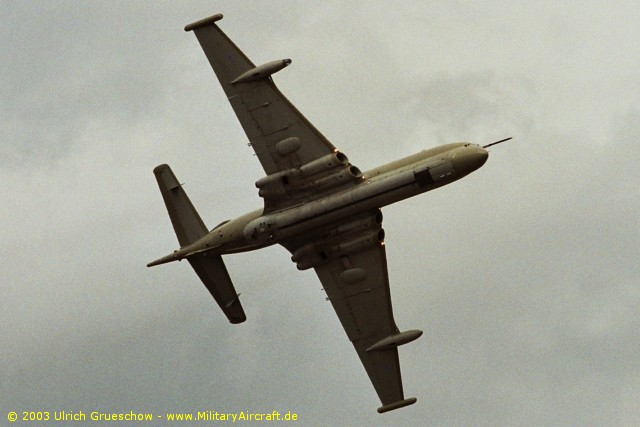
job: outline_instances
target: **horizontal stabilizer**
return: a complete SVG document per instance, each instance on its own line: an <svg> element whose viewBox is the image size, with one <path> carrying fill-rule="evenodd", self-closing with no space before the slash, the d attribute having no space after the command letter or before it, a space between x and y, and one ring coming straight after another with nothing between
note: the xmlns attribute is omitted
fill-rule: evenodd
<svg viewBox="0 0 640 427"><path fill-rule="evenodd" d="M197 245L188 246L209 233L206 226L192 204L181 185L168 165L164 164L153 169L170 218L181 248L171 254L152 262L147 265L149 267L186 258L231 323L240 323L245 321L246 317L231 279L220 255L208 253L215 248L193 248Z"/></svg>
<svg viewBox="0 0 640 427"><path fill-rule="evenodd" d="M235 324L244 322L247 319L239 300L239 294L237 294L221 256L210 255L197 256L187 259L199 277L216 301L231 323Z"/></svg>
<svg viewBox="0 0 640 427"><path fill-rule="evenodd" d="M158 166L153 170L174 229L181 247L185 246L194 242L208 233L206 226L196 210L179 182L169 166L165 164Z"/></svg>

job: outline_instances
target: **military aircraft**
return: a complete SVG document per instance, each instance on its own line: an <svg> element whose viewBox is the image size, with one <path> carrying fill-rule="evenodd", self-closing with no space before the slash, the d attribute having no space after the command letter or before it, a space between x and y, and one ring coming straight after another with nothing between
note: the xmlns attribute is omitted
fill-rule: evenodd
<svg viewBox="0 0 640 427"><path fill-rule="evenodd" d="M286 247L300 271L313 268L317 274L382 403L379 414L413 404L417 398L404 398L397 347L415 340L423 333L419 330L399 331L393 319L382 225L382 207L453 182L480 168L488 158L487 147L468 143L453 143L429 149L364 172L350 163L346 155L339 151L304 117L276 87L271 76L291 63L291 59L280 59L256 67L216 24L224 16L217 14L186 26L184 30L194 32L257 156L267 175L255 182L264 207L218 225L209 231L169 166L165 164L155 167L154 172L181 249L148 264L149 267L184 259L188 261L231 323L243 323L247 318L221 256L258 249L276 244Z"/></svg>

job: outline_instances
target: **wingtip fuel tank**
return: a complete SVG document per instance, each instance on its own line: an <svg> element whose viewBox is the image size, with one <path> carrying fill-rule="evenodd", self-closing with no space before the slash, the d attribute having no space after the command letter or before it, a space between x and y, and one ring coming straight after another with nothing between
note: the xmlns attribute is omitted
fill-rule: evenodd
<svg viewBox="0 0 640 427"><path fill-rule="evenodd" d="M187 32L198 29L198 28L215 23L223 18L223 14L219 13L209 17L199 20L185 26L184 29Z"/></svg>

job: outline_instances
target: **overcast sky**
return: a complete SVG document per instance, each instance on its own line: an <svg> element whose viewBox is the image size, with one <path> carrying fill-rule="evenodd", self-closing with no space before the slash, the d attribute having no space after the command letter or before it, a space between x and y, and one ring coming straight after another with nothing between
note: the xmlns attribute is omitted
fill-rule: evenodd
<svg viewBox="0 0 640 427"><path fill-rule="evenodd" d="M1 182L0 425L6 425L8 411L192 412L205 410L298 413L301 425L639 426L640 422L640 220L640 25L640 6L633 2L345 2L225 1L155 2L0 2L1 90ZM157 164L170 164L209 227L262 206L253 183L264 174L194 35L183 31L183 25L218 12L225 14L219 25L256 64L291 57L293 64L273 77L277 85L319 130L363 170L446 142L469 141L484 144L513 135L514 141L492 148L487 165L457 183L383 209L394 316L400 329L423 329L424 336L399 350L405 394L419 399L415 405L379 416L378 399L314 272L298 272L281 246L224 258L249 320L231 326L187 263L176 263L148 269L145 264L176 249L178 244L151 171Z"/></svg>

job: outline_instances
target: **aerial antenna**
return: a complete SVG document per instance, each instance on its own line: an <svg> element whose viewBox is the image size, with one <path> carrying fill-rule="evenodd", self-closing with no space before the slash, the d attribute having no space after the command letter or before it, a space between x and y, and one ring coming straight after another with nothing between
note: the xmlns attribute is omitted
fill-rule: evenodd
<svg viewBox="0 0 640 427"><path fill-rule="evenodd" d="M483 148L487 148L501 143L512 139L512 137L510 137L488 144L489 145L484 145Z"/></svg>

